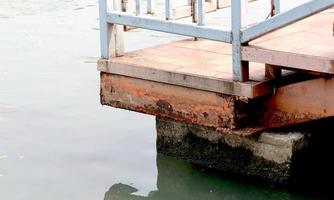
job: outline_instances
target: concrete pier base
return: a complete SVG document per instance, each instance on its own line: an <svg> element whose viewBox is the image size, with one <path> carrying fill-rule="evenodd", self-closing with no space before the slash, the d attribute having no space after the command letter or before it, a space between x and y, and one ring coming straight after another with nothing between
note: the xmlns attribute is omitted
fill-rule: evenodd
<svg viewBox="0 0 334 200"><path fill-rule="evenodd" d="M295 163L298 162L298 155L307 148L309 139L306 135L299 132L286 132L282 133L272 132L265 132L256 136L248 137L241 137L234 135L223 134L213 129L163 118L156 117L157 136L157 149L158 153L188 161L192 163L211 168L217 169L236 174L255 178L277 183L288 183L292 176Z"/></svg>

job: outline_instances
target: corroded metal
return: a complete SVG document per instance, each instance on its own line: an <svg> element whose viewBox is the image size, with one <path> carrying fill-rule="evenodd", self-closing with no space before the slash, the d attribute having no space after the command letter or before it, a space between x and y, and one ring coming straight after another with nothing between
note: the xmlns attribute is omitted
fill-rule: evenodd
<svg viewBox="0 0 334 200"><path fill-rule="evenodd" d="M165 117L179 121L214 128L222 133L243 136L248 136L261 132L266 129L283 127L334 116L334 92L334 79L328 78L319 78L297 82L288 82L289 84L278 87L274 95L262 98L253 99L249 99L231 95L224 95L218 93L150 81L102 72L101 75L101 104L148 114L160 117Z"/></svg>
<svg viewBox="0 0 334 200"><path fill-rule="evenodd" d="M167 117L172 119L205 126L231 130L236 126L235 107L236 97L229 95L218 95L217 93L204 91L183 87L160 83L105 73L101 72L101 103L104 105L109 105L114 107L126 109L162 117Z"/></svg>
<svg viewBox="0 0 334 200"><path fill-rule="evenodd" d="M278 88L276 92L272 97L265 101L265 111L262 118L264 126L268 128L274 128L287 126L309 121L321 119L334 116L334 78L319 78L316 79L299 82L291 84Z"/></svg>

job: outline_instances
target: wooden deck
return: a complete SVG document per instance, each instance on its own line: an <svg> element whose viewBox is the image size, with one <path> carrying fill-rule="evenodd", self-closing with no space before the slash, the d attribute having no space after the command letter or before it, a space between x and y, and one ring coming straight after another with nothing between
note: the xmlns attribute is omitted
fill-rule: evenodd
<svg viewBox="0 0 334 200"><path fill-rule="evenodd" d="M194 41L191 39L152 47L128 53L121 57L113 58L111 62L103 60L99 61L98 69L104 72L137 78L193 88L220 93L247 97L252 98L272 93L272 87L269 81L264 78L264 65L260 64L252 63L250 76L251 80L243 83L237 82L233 82L232 77L232 68L231 45L223 43L205 40Z"/></svg>
<svg viewBox="0 0 334 200"><path fill-rule="evenodd" d="M242 49L243 59L249 60L250 78L247 82L232 81L232 64L231 45L213 41L189 39L147 48L127 53L120 57L115 57L110 60L101 59L98 63L98 69L101 73L101 104L167 118L217 129L225 133L247 136L269 128L277 128L334 116L334 106L330 103L334 101L332 93L334 89L334 79L330 77L334 72L334 37L333 33L334 11L328 10L250 42ZM271 80L265 76L265 64L283 69L284 82L282 85L281 79ZM311 75L305 76L304 72Z"/></svg>
<svg viewBox="0 0 334 200"><path fill-rule="evenodd" d="M295 70L304 70L322 73L334 74L334 45L333 28L334 10L328 10L321 13L262 37L252 42L242 50L243 59L251 61L250 66L250 80L246 82L234 82L232 79L232 68L231 45L213 41L204 40L194 41L190 39L157 46L152 47L128 53L121 57L113 58L111 62L104 60L100 60L98 66L99 71L126 76L176 85L231 95L253 98L266 95L271 94L273 89L271 81L267 80L265 76L264 63L279 66L286 69Z"/></svg>
<svg viewBox="0 0 334 200"><path fill-rule="evenodd" d="M243 47L242 54L242 58L254 62L265 63L284 67L285 68L297 70L303 70L322 73L334 74L334 8L310 17L282 29L281 29L250 42L249 46Z"/></svg>

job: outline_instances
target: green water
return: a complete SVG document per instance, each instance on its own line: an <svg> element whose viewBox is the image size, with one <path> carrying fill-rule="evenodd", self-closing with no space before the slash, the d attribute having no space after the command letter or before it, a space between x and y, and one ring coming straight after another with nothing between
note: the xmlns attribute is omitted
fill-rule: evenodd
<svg viewBox="0 0 334 200"><path fill-rule="evenodd" d="M301 200L312 199L302 195L297 195L281 190L271 188L268 186L246 183L240 180L238 181L213 172L206 171L200 168L178 160L161 155L157 155L158 176L157 181L157 190L151 192L146 196L136 195L137 189L131 185L121 184L123 183L114 184L105 195L105 200L121 200L126 199L151 200L184 199L190 200L209 199L217 200L220 199L232 200L241 199L255 200L274 199L295 200L299 199Z"/></svg>
<svg viewBox="0 0 334 200"><path fill-rule="evenodd" d="M96 0L0 0L0 200L21 200L25 199L38 200L61 200L170 199L309 199L302 193L295 194L284 190L242 181L212 172L208 172L181 161L157 155L155 144L156 134L154 117L108 107L102 107L99 102L99 75L96 69L96 62L99 56L98 10ZM126 35L126 49L130 50L179 39L181 37L136 30Z"/></svg>

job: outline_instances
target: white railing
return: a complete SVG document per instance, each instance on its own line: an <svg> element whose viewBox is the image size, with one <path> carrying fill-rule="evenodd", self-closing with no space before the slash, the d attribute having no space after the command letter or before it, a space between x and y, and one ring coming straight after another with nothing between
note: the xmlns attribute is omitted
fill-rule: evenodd
<svg viewBox="0 0 334 200"><path fill-rule="evenodd" d="M135 14L123 12L126 4L130 0L111 0L111 11L107 12L107 0L99 0L100 26L101 48L101 57L106 59L123 54L123 39L122 34L123 28L118 25L123 25L164 32L218 41L232 44L233 66L233 79L237 81L247 81L249 76L248 62L241 59L241 47L254 39L309 16L326 9L334 5L334 0L313 0L303 4L288 11L280 13L280 0L270 0L272 5L272 17L262 22L258 23L253 26L244 28L242 26L242 11L247 6L248 0L231 0L231 15L232 28L228 29L223 27L209 26L205 24L205 13L207 12L205 4L209 2L214 2L217 8L221 8L221 0L188 0L188 4L192 7L191 15L196 19L189 23L172 20L174 8L171 0L165 0L165 19L159 19L155 17L146 15L141 15L141 0L134 0L136 5ZM154 0L147 0L147 13L151 14L154 13Z"/></svg>

